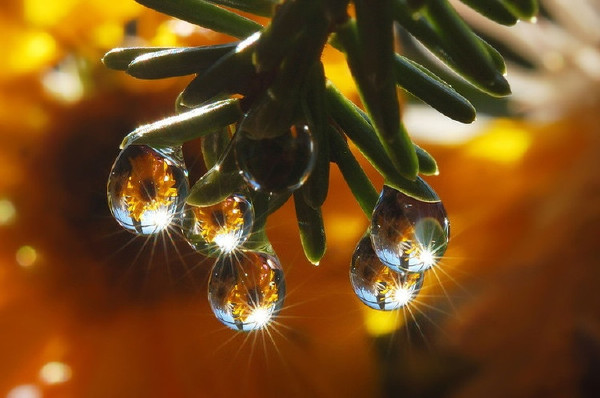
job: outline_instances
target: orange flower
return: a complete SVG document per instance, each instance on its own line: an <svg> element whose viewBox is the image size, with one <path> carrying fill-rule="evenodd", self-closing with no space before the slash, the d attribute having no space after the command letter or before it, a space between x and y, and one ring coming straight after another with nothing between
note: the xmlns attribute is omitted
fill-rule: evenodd
<svg viewBox="0 0 600 398"><path fill-rule="evenodd" d="M143 214L148 211L156 210L162 207L168 207L172 200L178 193L174 176L170 171L170 165L161 159L157 159L152 153L147 153L128 159L131 166L131 174L127 176L122 192L118 194L125 199L129 212L134 220L140 221Z"/></svg>

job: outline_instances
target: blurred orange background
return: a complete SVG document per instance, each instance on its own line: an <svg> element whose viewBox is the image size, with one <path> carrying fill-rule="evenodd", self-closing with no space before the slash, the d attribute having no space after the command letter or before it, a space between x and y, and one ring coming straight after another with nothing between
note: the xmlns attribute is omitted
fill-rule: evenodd
<svg viewBox="0 0 600 398"><path fill-rule="evenodd" d="M123 136L137 126L173 114L174 100L189 78L139 82L123 73L105 69L99 60L109 48L134 45L177 46L228 42L231 38L196 28L143 8L132 1L68 0L15 0L1 6L0 25L4 53L0 77L0 396L11 398L66 397L543 397L592 397L600 394L600 255L600 156L598 101L581 101L553 121L539 122L511 119L491 120L476 137L452 144L427 141L420 143L437 158L442 174L427 179L445 202L453 232L448 252L414 304L402 313L380 313L363 306L353 294L348 277L350 257L368 223L336 168L332 167L330 194L323 209L329 249L319 268L312 266L303 256L290 202L269 219L268 233L285 269L289 296L277 322L265 332L244 335L225 328L212 315L205 295L210 261L198 256L179 238L147 242L122 231L110 215L106 203L105 182ZM329 51L324 55L328 74L346 94L356 99L342 56ZM185 147L192 179L197 178L197 146ZM362 161L379 190L382 180ZM130 34L135 20L135 37Z"/></svg>

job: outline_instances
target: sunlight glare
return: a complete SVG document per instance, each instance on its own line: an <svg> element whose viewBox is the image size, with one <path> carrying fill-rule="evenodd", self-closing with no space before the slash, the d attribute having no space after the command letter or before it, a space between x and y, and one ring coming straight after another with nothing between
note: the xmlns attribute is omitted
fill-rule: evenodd
<svg viewBox="0 0 600 398"><path fill-rule="evenodd" d="M154 226L154 232L159 232L165 230L170 224L174 216L169 212L169 209L165 207L161 207L155 211L150 211L146 212L146 216L150 226Z"/></svg>
<svg viewBox="0 0 600 398"><path fill-rule="evenodd" d="M238 247L240 239L236 231L229 231L225 233L217 234L214 239L214 243L226 254L228 254L235 250Z"/></svg>
<svg viewBox="0 0 600 398"><path fill-rule="evenodd" d="M431 268L436 262L436 258L432 250L431 250L427 248L422 248L418 258L419 260L423 265L423 269L425 270Z"/></svg>
<svg viewBox="0 0 600 398"><path fill-rule="evenodd" d="M252 323L256 325L253 329L261 329L269 323L271 319L272 313L269 309L262 307L256 307L252 312L247 319L247 323L252 324Z"/></svg>
<svg viewBox="0 0 600 398"><path fill-rule="evenodd" d="M394 295L394 300L399 306L400 307L404 306L411 301L413 294L413 293L412 289L403 287L399 287L395 290Z"/></svg>

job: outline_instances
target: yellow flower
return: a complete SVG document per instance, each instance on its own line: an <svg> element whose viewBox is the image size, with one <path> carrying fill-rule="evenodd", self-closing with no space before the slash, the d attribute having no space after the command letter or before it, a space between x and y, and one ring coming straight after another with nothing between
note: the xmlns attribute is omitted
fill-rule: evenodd
<svg viewBox="0 0 600 398"><path fill-rule="evenodd" d="M177 195L176 181L170 169L171 166L166 162L158 159L150 153L146 153L129 159L132 174L128 175L122 191L118 194L124 198L127 204L129 212L134 220L141 221L142 215L148 211L156 210L162 207L167 207Z"/></svg>

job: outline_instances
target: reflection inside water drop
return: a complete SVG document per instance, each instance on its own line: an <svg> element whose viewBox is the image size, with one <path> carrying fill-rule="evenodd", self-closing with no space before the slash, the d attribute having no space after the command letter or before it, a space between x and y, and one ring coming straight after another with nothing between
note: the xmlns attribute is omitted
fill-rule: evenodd
<svg viewBox="0 0 600 398"><path fill-rule="evenodd" d="M414 299L421 289L424 278L423 273L399 272L393 270L381 262L373 250L370 237L367 235L361 239L353 254L350 272L351 283L356 294L362 302L373 309L382 310L394 310L404 306Z"/></svg>
<svg viewBox="0 0 600 398"><path fill-rule="evenodd" d="M114 217L121 226L130 231L142 235L154 234L163 230L172 224L182 211L188 191L187 171L180 157L180 148L159 151L144 145L130 145L121 151L112 168L107 185L109 207Z"/></svg>
<svg viewBox="0 0 600 398"><path fill-rule="evenodd" d="M193 248L207 255L218 255L222 253L229 254L245 242L251 232L254 216L252 204L242 196L237 194L230 196L223 201L212 206L190 207L186 213L184 228L186 238Z"/></svg>
<svg viewBox="0 0 600 398"><path fill-rule="evenodd" d="M446 249L450 232L449 223L445 209L441 202L428 203L420 201L385 185L373 212L371 227L371 236L374 251L382 262L396 271L402 271L419 272L424 271L435 265L443 255Z"/></svg>
<svg viewBox="0 0 600 398"><path fill-rule="evenodd" d="M244 252L237 258L226 256L216 261L209 282L209 302L216 317L224 324L233 329L244 331L248 331L260 329L267 325L278 314L282 307L285 294L285 282L282 268L277 257L266 253L250 252Z"/></svg>
<svg viewBox="0 0 600 398"><path fill-rule="evenodd" d="M295 125L278 137L259 139L252 137L244 128L243 121L234 137L234 148L237 163L245 180L253 189L268 192L292 191L300 187L307 179L315 165L316 157L314 139L308 127L301 124Z"/></svg>

